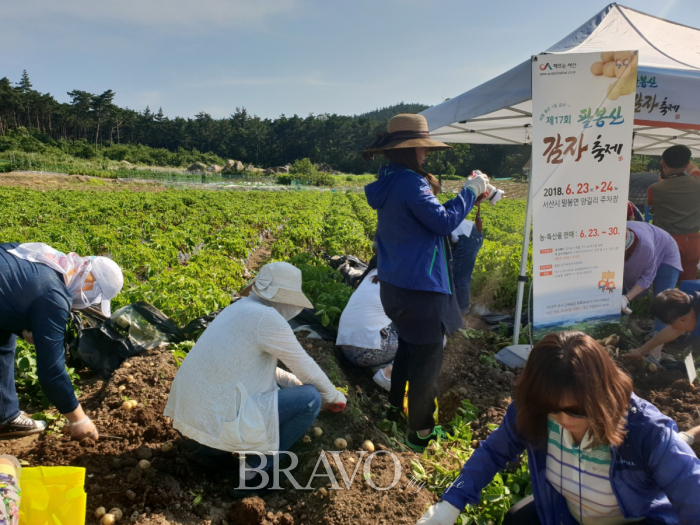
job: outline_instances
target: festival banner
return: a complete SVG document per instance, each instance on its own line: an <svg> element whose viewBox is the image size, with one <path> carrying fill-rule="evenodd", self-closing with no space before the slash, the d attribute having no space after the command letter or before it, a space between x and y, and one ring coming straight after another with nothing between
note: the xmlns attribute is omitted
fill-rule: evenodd
<svg viewBox="0 0 700 525"><path fill-rule="evenodd" d="M638 55L636 51L618 51L609 53L551 54L539 55L532 58L533 127L532 132L532 173L530 185L530 204L533 209L533 264L534 290L533 325L537 335L567 327L585 330L592 323L620 321L623 276L626 212L635 108Z"/></svg>
<svg viewBox="0 0 700 525"><path fill-rule="evenodd" d="M638 71L637 80L637 90L635 98L635 123L639 126L648 126L700 130L700 98L697 94L697 77L689 72L681 70L667 70L650 68L646 67Z"/></svg>

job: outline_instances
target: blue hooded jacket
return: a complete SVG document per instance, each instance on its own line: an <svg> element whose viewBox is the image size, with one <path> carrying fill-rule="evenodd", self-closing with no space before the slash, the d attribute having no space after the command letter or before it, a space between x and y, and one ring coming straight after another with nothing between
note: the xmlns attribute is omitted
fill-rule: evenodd
<svg viewBox="0 0 700 525"><path fill-rule="evenodd" d="M476 194L471 189L464 189L453 199L442 205L433 194L429 184L423 176L396 163L390 163L380 169L378 180L364 187L368 204L377 211L378 218L377 229L378 276L380 280L401 288L451 294L453 289L449 276L445 239L464 219L476 201Z"/></svg>
<svg viewBox="0 0 700 525"><path fill-rule="evenodd" d="M611 485L625 518L647 518L658 524L700 524L700 461L691 448L678 436L675 422L661 413L654 405L632 394L627 422L628 432L622 445L618 447L611 447L612 459L610 470ZM459 477L444 492L441 498L461 510L468 504L477 504L480 500L481 492L495 475L527 449L532 490L540 522L544 525L578 525L569 512L566 501L545 478L547 448L534 448L520 437L515 429L517 413L515 404L511 403L501 424L481 445L464 465Z"/></svg>

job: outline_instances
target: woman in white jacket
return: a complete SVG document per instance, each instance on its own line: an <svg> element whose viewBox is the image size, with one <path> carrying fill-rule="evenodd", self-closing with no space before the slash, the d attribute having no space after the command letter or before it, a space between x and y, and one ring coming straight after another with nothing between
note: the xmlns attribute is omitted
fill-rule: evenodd
<svg viewBox="0 0 700 525"><path fill-rule="evenodd" d="M321 369L300 345L287 321L297 315L303 308L312 306L301 290L302 279L300 270L288 263L278 262L265 265L253 283L244 292L251 293L223 310L205 331L182 364L175 378L164 414L173 419L173 427L196 444L191 448L196 456L209 457L209 463L220 468L235 470L238 464L233 461L232 452L255 451L268 455L280 451L287 451L306 431L314 421L323 405L336 412L345 409L346 397L335 388ZM287 372L277 367L279 359L294 373ZM257 460L249 457L247 464L257 466ZM266 469L272 465L268 459Z"/></svg>

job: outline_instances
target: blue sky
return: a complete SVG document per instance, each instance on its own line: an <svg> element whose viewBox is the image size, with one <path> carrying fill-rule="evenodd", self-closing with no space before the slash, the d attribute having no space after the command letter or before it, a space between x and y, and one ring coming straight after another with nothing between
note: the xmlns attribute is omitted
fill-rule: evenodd
<svg viewBox="0 0 700 525"><path fill-rule="evenodd" d="M66 92L75 89L98 93L110 88L116 92L115 104L139 110L163 108L165 115L190 117L201 110L222 118L242 107L262 117L315 113L356 114L402 101L435 104L459 94L504 71L557 42L610 2L601 0L488 0L2 0L0 11L0 74L17 83L23 69L27 69L35 89L53 94L59 101L69 101ZM625 0L623 5L688 25L700 27L700 2L696 0Z"/></svg>

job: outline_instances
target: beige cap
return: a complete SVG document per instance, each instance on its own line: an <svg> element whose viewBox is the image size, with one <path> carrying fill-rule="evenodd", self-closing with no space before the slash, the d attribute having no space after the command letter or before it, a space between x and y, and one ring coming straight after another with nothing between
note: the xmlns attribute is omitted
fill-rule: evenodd
<svg viewBox="0 0 700 525"><path fill-rule="evenodd" d="M259 297L274 302L308 308L313 308L312 304L301 290L302 280L301 271L290 263L282 262L275 262L264 265L253 282L242 290L240 295L247 296L250 292Z"/></svg>

